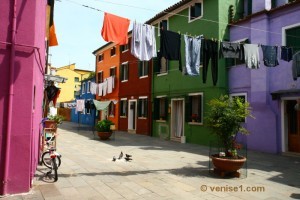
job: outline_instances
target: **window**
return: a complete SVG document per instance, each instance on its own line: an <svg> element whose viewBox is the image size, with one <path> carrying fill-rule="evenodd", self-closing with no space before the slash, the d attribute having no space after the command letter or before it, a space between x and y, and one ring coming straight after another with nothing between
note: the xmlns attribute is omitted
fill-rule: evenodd
<svg viewBox="0 0 300 200"><path fill-rule="evenodd" d="M116 76L116 67L111 67L110 70L110 76Z"/></svg>
<svg viewBox="0 0 300 200"><path fill-rule="evenodd" d="M143 77L148 76L149 70L149 62L147 61L139 61L139 67L138 65L139 69L138 67L139 75L139 77Z"/></svg>
<svg viewBox="0 0 300 200"><path fill-rule="evenodd" d="M74 90L74 98L76 98L77 94L76 90L75 92Z"/></svg>
<svg viewBox="0 0 300 200"><path fill-rule="evenodd" d="M104 56L105 55L102 54L98 55L98 62L99 62L103 61L104 57Z"/></svg>
<svg viewBox="0 0 300 200"><path fill-rule="evenodd" d="M128 44L122 45L120 47L120 51L123 52L127 51L129 48L129 42Z"/></svg>
<svg viewBox="0 0 300 200"><path fill-rule="evenodd" d="M116 47L112 47L114 48L111 48L111 56L115 56L116 54Z"/></svg>
<svg viewBox="0 0 300 200"><path fill-rule="evenodd" d="M79 77L75 77L74 80L75 82L79 82Z"/></svg>
<svg viewBox="0 0 300 200"><path fill-rule="evenodd" d="M82 89L81 87L82 91L82 94L86 93L85 92L86 83L82 83Z"/></svg>
<svg viewBox="0 0 300 200"><path fill-rule="evenodd" d="M91 90L90 86L91 88L91 81L88 81L87 86L87 93L90 93L90 88Z"/></svg>
<svg viewBox="0 0 300 200"><path fill-rule="evenodd" d="M98 72L97 79L98 83L102 83L103 81L103 71L99 71L101 72Z"/></svg>
<svg viewBox="0 0 300 200"><path fill-rule="evenodd" d="M153 59L154 72L158 74L166 74L168 71L169 65L169 61L163 57L158 56L158 57ZM158 53L159 55L159 52Z"/></svg>
<svg viewBox="0 0 300 200"><path fill-rule="evenodd" d="M240 98L240 99L244 104L247 100L247 94L245 93L232 93L234 94L230 94L230 97L234 99L235 98ZM246 122L246 119L245 119L241 122Z"/></svg>
<svg viewBox="0 0 300 200"><path fill-rule="evenodd" d="M194 5L190 6L189 11L189 21L192 21L201 17L202 17L202 3L198 2L200 3L195 3Z"/></svg>
<svg viewBox="0 0 300 200"><path fill-rule="evenodd" d="M285 30L286 36L286 46L291 47L293 47L293 52L295 53L300 50L300 36L299 38L300 32L300 24L299 26L288 29Z"/></svg>
<svg viewBox="0 0 300 200"><path fill-rule="evenodd" d="M126 117L127 115L127 99L121 99L120 104L120 116L122 117Z"/></svg>
<svg viewBox="0 0 300 200"><path fill-rule="evenodd" d="M161 29L162 30L168 30L168 20L163 20L159 23L159 27L158 36L160 36Z"/></svg>
<svg viewBox="0 0 300 200"><path fill-rule="evenodd" d="M121 81L128 81L128 62L124 63L121 65L120 77Z"/></svg>
<svg viewBox="0 0 300 200"><path fill-rule="evenodd" d="M158 97L154 99L154 119L157 120L167 120L168 114L168 101L167 97Z"/></svg>
<svg viewBox="0 0 300 200"><path fill-rule="evenodd" d="M201 93L195 93L193 94L189 94L188 98L186 102L186 115L185 117L187 122L199 123L203 123L203 94Z"/></svg>
<svg viewBox="0 0 300 200"><path fill-rule="evenodd" d="M141 117L146 118L148 114L148 98L146 97L141 97L138 102L138 117Z"/></svg>
<svg viewBox="0 0 300 200"><path fill-rule="evenodd" d="M108 112L110 117L114 117L115 113L115 106L113 102L111 102L109 106L109 112Z"/></svg>

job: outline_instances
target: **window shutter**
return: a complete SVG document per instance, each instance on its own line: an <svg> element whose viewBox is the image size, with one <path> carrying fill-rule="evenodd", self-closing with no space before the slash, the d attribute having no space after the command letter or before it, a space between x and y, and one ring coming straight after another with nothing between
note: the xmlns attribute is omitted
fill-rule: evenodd
<svg viewBox="0 0 300 200"><path fill-rule="evenodd" d="M168 99L169 98L165 97L165 120L168 120Z"/></svg>
<svg viewBox="0 0 300 200"><path fill-rule="evenodd" d="M121 65L120 68L120 78L122 82L124 80L123 75L123 67L125 66Z"/></svg>
<svg viewBox="0 0 300 200"><path fill-rule="evenodd" d="M159 104L160 106L159 102L160 104L160 99L156 98L154 100L153 118L154 120L158 120L159 118L159 109L160 111L159 107L160 108Z"/></svg>
<svg viewBox="0 0 300 200"><path fill-rule="evenodd" d="M148 75L149 73L149 61L146 61L145 64L144 75Z"/></svg>
<svg viewBox="0 0 300 200"><path fill-rule="evenodd" d="M191 111L190 113L191 107L191 96L186 96L185 101L185 120L186 122L190 122L191 120L190 121L191 115Z"/></svg>
<svg viewBox="0 0 300 200"><path fill-rule="evenodd" d="M198 106L199 112L198 111L199 115L199 119L200 121L198 122L202 122L202 100L203 96L201 94L199 97L199 108Z"/></svg>
<svg viewBox="0 0 300 200"><path fill-rule="evenodd" d="M142 99L139 99L138 102L138 117L141 117L141 115L142 111L141 113L142 107Z"/></svg>
<svg viewBox="0 0 300 200"><path fill-rule="evenodd" d="M145 112L144 110L145 114L145 117L148 117L148 99L149 98L145 99Z"/></svg>
<svg viewBox="0 0 300 200"><path fill-rule="evenodd" d="M119 115L122 116L123 116L123 102L125 101L120 101L120 106Z"/></svg>
<svg viewBox="0 0 300 200"><path fill-rule="evenodd" d="M124 80L129 80L129 63L127 63L126 68L126 79Z"/></svg>
<svg viewBox="0 0 300 200"><path fill-rule="evenodd" d="M142 75L142 61L138 61L138 76L141 77Z"/></svg>
<svg viewBox="0 0 300 200"><path fill-rule="evenodd" d="M194 12L194 17L196 17L196 18L200 16L201 16L201 5L202 7L201 3L195 3Z"/></svg>

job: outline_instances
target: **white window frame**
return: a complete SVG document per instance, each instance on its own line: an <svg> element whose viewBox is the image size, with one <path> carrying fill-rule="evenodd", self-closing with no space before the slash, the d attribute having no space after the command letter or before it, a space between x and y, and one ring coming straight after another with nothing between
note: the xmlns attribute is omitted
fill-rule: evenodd
<svg viewBox="0 0 300 200"><path fill-rule="evenodd" d="M86 87L86 83L84 81L82 84L81 91L82 89L82 94L85 94L86 93L85 89Z"/></svg>
<svg viewBox="0 0 300 200"><path fill-rule="evenodd" d="M122 101L126 101L127 107L128 109L128 99L126 98L121 98L120 101L120 108L121 110ZM127 118L127 115L123 116L125 115L120 115L120 118Z"/></svg>
<svg viewBox="0 0 300 200"><path fill-rule="evenodd" d="M123 80L123 77L120 77L122 83L123 82L128 82L129 70L129 62L127 61L128 62L123 62L121 65L121 70L124 77L123 66L127 66L127 73L126 78L128 78Z"/></svg>
<svg viewBox="0 0 300 200"><path fill-rule="evenodd" d="M167 67L166 72L161 72L163 73L159 72L158 71L157 76L163 76L168 75L169 69L170 62L169 64L170 61L169 60L165 58L166 60L166 69ZM162 60L158 61L161 62L161 61ZM161 63L160 64L161 66Z"/></svg>
<svg viewBox="0 0 300 200"><path fill-rule="evenodd" d="M203 108L204 97L203 92L200 92L196 93L189 93L188 96L201 96L202 100L201 103L200 107L201 105L201 122L188 122L188 124L195 125L203 125L203 119L204 115L203 117L204 109L203 111L204 106Z"/></svg>
<svg viewBox="0 0 300 200"><path fill-rule="evenodd" d="M203 16L203 0L199 0L195 1L191 6L190 4L189 8L188 23L190 23L197 20L202 18ZM201 3L201 15L199 17L192 19L191 18L191 8L193 5L194 7L196 3Z"/></svg>
<svg viewBox="0 0 300 200"><path fill-rule="evenodd" d="M112 101L109 105L108 111L109 111L108 115L109 117L114 118L116 113L115 112L116 111L115 108L116 110L115 105ZM113 113L115 114L111 114L111 104L113 107L113 111L115 111Z"/></svg>
<svg viewBox="0 0 300 200"><path fill-rule="evenodd" d="M90 88L91 90L90 86L91 88L91 81L88 81L87 84L87 93L91 93Z"/></svg>
<svg viewBox="0 0 300 200"><path fill-rule="evenodd" d="M293 24L288 26L282 27L282 46L286 46L286 30L298 27L300 26L300 23L295 23L297 24Z"/></svg>
<svg viewBox="0 0 300 200"><path fill-rule="evenodd" d="M125 48L123 51L122 49L122 53L124 53L128 51L129 49L129 43L128 43L124 45L120 45L126 47L128 48Z"/></svg>
<svg viewBox="0 0 300 200"><path fill-rule="evenodd" d="M99 71L97 74L97 79L99 76L99 74L102 74L101 77L102 77L102 81L100 82L99 82L99 78L98 80L98 84L99 83L103 83L104 80L103 79L103 70Z"/></svg>
<svg viewBox="0 0 300 200"><path fill-rule="evenodd" d="M148 101L148 96L140 96L139 99L147 99ZM147 119L148 116L144 117L138 117L138 119ZM147 109L146 107L145 109ZM149 101L148 102L149 104Z"/></svg>
<svg viewBox="0 0 300 200"><path fill-rule="evenodd" d="M159 96L154 97L157 99L166 98L167 98L167 95L161 95ZM162 119L154 120L157 122L166 122L166 120L164 119L160 120ZM168 113L164 113L167 115L168 115ZM160 115L160 111L159 109L159 113ZM161 106L160 107L161 109Z"/></svg>
<svg viewBox="0 0 300 200"><path fill-rule="evenodd" d="M150 62L148 61L139 61L142 62L142 67L144 72L145 70L145 63L148 62L148 71L147 75L143 75L138 78L140 79L147 78L149 75Z"/></svg>
<svg viewBox="0 0 300 200"><path fill-rule="evenodd" d="M110 73L109 71L110 75L111 76L112 76L111 73L111 69L115 68L115 75L113 76L116 76L116 66L112 66L111 68L110 66Z"/></svg>
<svg viewBox="0 0 300 200"><path fill-rule="evenodd" d="M104 54L102 53L103 54L99 54L97 60L98 62L103 62L104 58ZM101 60L99 61L99 57L101 57Z"/></svg>
<svg viewBox="0 0 300 200"><path fill-rule="evenodd" d="M112 57L116 56L117 51L116 53L117 49L115 46L111 48L110 51L110 56ZM112 50L115 49L115 53L112 55Z"/></svg>

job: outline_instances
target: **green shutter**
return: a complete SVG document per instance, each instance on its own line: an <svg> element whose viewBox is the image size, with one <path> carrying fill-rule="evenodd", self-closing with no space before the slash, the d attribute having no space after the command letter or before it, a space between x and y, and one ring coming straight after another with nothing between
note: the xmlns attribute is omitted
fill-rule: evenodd
<svg viewBox="0 0 300 200"><path fill-rule="evenodd" d="M159 109L160 111L159 107L160 108L159 104L160 106L159 102L160 104L160 99L156 98L155 97L154 102L153 117L154 120L158 120L159 118Z"/></svg>
<svg viewBox="0 0 300 200"><path fill-rule="evenodd" d="M141 77L142 75L142 61L138 61L138 76Z"/></svg>
<svg viewBox="0 0 300 200"><path fill-rule="evenodd" d="M120 79L121 81L124 80L123 75L123 65L121 65L120 68Z"/></svg>
<svg viewBox="0 0 300 200"><path fill-rule="evenodd" d="M248 11L247 15L251 15L252 13L252 0L248 0L247 8L248 10L246 11Z"/></svg>
<svg viewBox="0 0 300 200"><path fill-rule="evenodd" d="M186 122L190 122L191 120L190 121L191 117L191 111L190 113L192 105L191 102L191 96L186 96L185 101L185 120Z"/></svg>
<svg viewBox="0 0 300 200"><path fill-rule="evenodd" d="M165 99L165 120L168 120L168 98L167 97L163 98Z"/></svg>
<svg viewBox="0 0 300 200"><path fill-rule="evenodd" d="M286 30L286 46L291 47L293 47L293 53L295 53L300 50L300 26L297 27L289 29Z"/></svg>
<svg viewBox="0 0 300 200"><path fill-rule="evenodd" d="M145 70L144 75L148 75L149 73L149 61L145 61Z"/></svg>
<svg viewBox="0 0 300 200"><path fill-rule="evenodd" d="M142 99L139 99L138 102L138 117L141 117L142 111L141 113L142 109Z"/></svg>
<svg viewBox="0 0 300 200"><path fill-rule="evenodd" d="M145 117L148 117L148 99L149 98L145 99Z"/></svg>
<svg viewBox="0 0 300 200"><path fill-rule="evenodd" d="M200 95L199 98L199 109L198 113L199 115L199 119L200 121L198 122L202 122L202 97L204 96Z"/></svg>

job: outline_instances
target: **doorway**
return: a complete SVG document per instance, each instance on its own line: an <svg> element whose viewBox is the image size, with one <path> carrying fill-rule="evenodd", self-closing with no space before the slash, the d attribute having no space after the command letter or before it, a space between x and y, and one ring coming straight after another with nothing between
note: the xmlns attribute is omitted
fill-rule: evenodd
<svg viewBox="0 0 300 200"><path fill-rule="evenodd" d="M134 132L135 134L136 126L136 119L137 121L136 117L137 105L137 100L129 100L128 113L128 131L130 132Z"/></svg>
<svg viewBox="0 0 300 200"><path fill-rule="evenodd" d="M300 109L297 109L297 101L295 100L289 100L285 102L287 103L286 104L287 124L287 132L288 136L287 137L288 142L287 143L287 150L290 152L300 153Z"/></svg>
<svg viewBox="0 0 300 200"><path fill-rule="evenodd" d="M180 139L183 135L184 137L184 100L182 99L172 99L171 108L171 139L173 140L180 141Z"/></svg>

